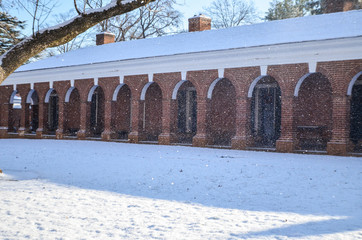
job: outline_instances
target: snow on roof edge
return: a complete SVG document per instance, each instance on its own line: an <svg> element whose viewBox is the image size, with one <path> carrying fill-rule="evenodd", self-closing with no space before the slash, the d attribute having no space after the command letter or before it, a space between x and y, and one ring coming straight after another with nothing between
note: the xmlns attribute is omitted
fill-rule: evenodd
<svg viewBox="0 0 362 240"><path fill-rule="evenodd" d="M226 29L212 30L200 32L191 32L155 38L144 39L113 43L99 46L92 46L80 49L25 65L19 68L16 72L21 72L45 69L57 68L128 60L193 53L243 48L311 41L334 39L362 36L362 30L357 27L362 25L362 9L353 11L302 17L240 26ZM267 36L267 40L264 40L265 36Z"/></svg>

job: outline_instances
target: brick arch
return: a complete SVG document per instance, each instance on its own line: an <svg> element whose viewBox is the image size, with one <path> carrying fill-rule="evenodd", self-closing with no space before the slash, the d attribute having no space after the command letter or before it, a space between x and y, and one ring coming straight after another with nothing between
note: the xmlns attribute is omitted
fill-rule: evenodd
<svg viewBox="0 0 362 240"><path fill-rule="evenodd" d="M9 99L9 103L12 104L14 103L14 98L18 92L17 90L13 90L13 93L12 91L11 95Z"/></svg>
<svg viewBox="0 0 362 240"><path fill-rule="evenodd" d="M214 80L218 78L218 71L216 70L205 70L201 71L191 71L187 72L187 80L191 82L195 87L199 98L201 99L207 97L207 93L210 85L211 85Z"/></svg>
<svg viewBox="0 0 362 240"><path fill-rule="evenodd" d="M87 102L88 97L90 89L94 86L94 80L92 79L82 79L80 80L75 80L74 83L74 87L77 88L78 92L80 96L81 101L83 102Z"/></svg>
<svg viewBox="0 0 362 240"><path fill-rule="evenodd" d="M98 81L98 85L103 88L102 89L104 93L105 100L108 101L112 101L112 100L115 90L120 83L120 78L118 77L106 77L104 78L99 78Z"/></svg>
<svg viewBox="0 0 362 240"><path fill-rule="evenodd" d="M70 99L70 97L73 91L76 90L78 91L77 88L73 87L70 87L66 92L65 97L64 99L65 103L69 103Z"/></svg>
<svg viewBox="0 0 362 240"><path fill-rule="evenodd" d="M36 105L37 104L39 103L39 97L36 90L32 89L30 89L27 95L26 102L27 104L31 104L33 99L32 98L34 93L37 94L38 97Z"/></svg>
<svg viewBox="0 0 362 240"><path fill-rule="evenodd" d="M351 96L352 94L352 90L355 83L362 75L362 71L360 71L351 78L350 78L351 80L348 86L347 92L347 96Z"/></svg>
<svg viewBox="0 0 362 240"><path fill-rule="evenodd" d="M327 79L332 89L332 93L334 93L336 89L336 86L334 86L333 77L333 73L329 72L327 68L323 66L317 65L317 71L314 73L316 74L320 73L321 74Z"/></svg>
<svg viewBox="0 0 362 240"><path fill-rule="evenodd" d="M118 85L115 89L112 96L112 101L115 101L113 102L117 101L117 99L118 95L122 88L123 89L124 87L128 87L129 88L127 84L123 83L122 83Z"/></svg>
<svg viewBox="0 0 362 240"><path fill-rule="evenodd" d="M144 140L157 141L159 135L162 131L162 116L163 110L162 101L163 95L162 90L158 83L154 82L149 82L143 87L140 99L143 105L143 126Z"/></svg>
<svg viewBox="0 0 362 240"><path fill-rule="evenodd" d="M325 75L320 72L307 74L302 77L298 83L299 88L295 100L295 113L294 115L297 134L300 136L299 145L300 148L308 150L325 150L327 143L331 138L330 132L333 130L333 120L332 116L333 112L333 91L331 82Z"/></svg>
<svg viewBox="0 0 362 240"><path fill-rule="evenodd" d="M181 74L180 72L176 72L174 73L170 73L154 74L153 80L158 84L161 89L163 95L163 99L172 99L172 94L176 85L181 79Z"/></svg>
<svg viewBox="0 0 362 240"><path fill-rule="evenodd" d="M273 78L278 84L280 88L282 97L292 97L294 94L295 88L297 85L299 80L305 75L309 73L309 67L307 63L300 63L302 64L297 64L277 65L269 66L268 68L267 75Z"/></svg>
<svg viewBox="0 0 362 240"><path fill-rule="evenodd" d="M90 134L94 136L100 135L104 130L105 126L105 98L106 98L104 90L101 86L97 85L95 85L90 89L87 100L89 104L88 103L89 119L89 124ZM96 92L97 93L99 97L97 98L97 102L93 103L93 96Z"/></svg>
<svg viewBox="0 0 362 240"><path fill-rule="evenodd" d="M176 100L177 98L177 94L179 90L182 86L184 84L188 82L188 80L180 80L175 86L172 92L172 100Z"/></svg>
<svg viewBox="0 0 362 240"><path fill-rule="evenodd" d="M79 132L80 126L80 122L81 116L80 111L81 99L79 91L76 87L69 87L67 91L66 92L64 102L65 102L64 113L64 120L63 127L65 134L70 135L75 135L78 130Z"/></svg>
<svg viewBox="0 0 362 240"><path fill-rule="evenodd" d="M229 79L234 86L235 88L237 98L243 98L247 97L249 87L252 81L257 78L260 74L260 67L245 67L243 68L225 69L224 76L225 78Z"/></svg>
<svg viewBox="0 0 362 240"><path fill-rule="evenodd" d="M53 88L50 88L47 92L44 99L44 103L49 103L50 97L50 96L53 92L54 90L57 94L58 95L57 91Z"/></svg>
<svg viewBox="0 0 362 240"><path fill-rule="evenodd" d="M231 138L235 135L236 131L236 92L235 88L233 84L229 79L225 78L218 78L212 82L209 88L208 94L208 98L210 102L210 110L208 118L208 131L211 138L212 143L216 145L231 145Z"/></svg>

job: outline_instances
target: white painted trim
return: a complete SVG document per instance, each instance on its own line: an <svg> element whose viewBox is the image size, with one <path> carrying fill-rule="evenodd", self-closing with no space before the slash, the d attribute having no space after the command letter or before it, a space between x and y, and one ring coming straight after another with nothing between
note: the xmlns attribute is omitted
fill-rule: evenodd
<svg viewBox="0 0 362 240"><path fill-rule="evenodd" d="M149 73L148 76L148 80L149 82L153 82L153 77L154 77L153 73Z"/></svg>
<svg viewBox="0 0 362 240"><path fill-rule="evenodd" d="M122 83L118 85L115 90L113 94L112 101L117 101L118 94L122 87L126 85L127 84Z"/></svg>
<svg viewBox="0 0 362 240"><path fill-rule="evenodd" d="M92 96L97 88L98 88L98 85L94 85L90 90L88 96L87 101L90 102L92 101Z"/></svg>
<svg viewBox="0 0 362 240"><path fill-rule="evenodd" d="M99 78L98 77L94 77L94 86L98 86L98 82Z"/></svg>
<svg viewBox="0 0 362 240"><path fill-rule="evenodd" d="M49 88L51 88L52 90L53 86L53 81L50 81L49 84Z"/></svg>
<svg viewBox="0 0 362 240"><path fill-rule="evenodd" d="M315 62L309 62L308 65L309 69L309 73L315 73L317 70L317 62L313 61Z"/></svg>
<svg viewBox="0 0 362 240"><path fill-rule="evenodd" d="M71 79L70 81L71 87L74 87L75 79Z"/></svg>
<svg viewBox="0 0 362 240"><path fill-rule="evenodd" d="M349 84L347 92L347 96L351 96L352 94L352 90L355 83L360 76L362 76L362 71L358 73L358 74L354 76Z"/></svg>
<svg viewBox="0 0 362 240"><path fill-rule="evenodd" d="M222 78L220 79L224 78L224 73L225 69L223 68L219 69L218 70L218 78Z"/></svg>
<svg viewBox="0 0 362 240"><path fill-rule="evenodd" d="M253 94L254 89L256 85L262 78L267 77L267 75L262 75L260 76L255 79L254 79L249 88L248 93L248 98L251 98Z"/></svg>
<svg viewBox="0 0 362 240"><path fill-rule="evenodd" d="M46 94L44 101L44 103L49 103L50 96L51 94L54 90L53 88L50 88Z"/></svg>
<svg viewBox="0 0 362 240"><path fill-rule="evenodd" d="M12 92L12 93L9 100L9 104L14 104L14 98L18 92L16 89Z"/></svg>
<svg viewBox="0 0 362 240"><path fill-rule="evenodd" d="M145 100L145 96L147 91L151 84L152 86L153 82L148 82L143 88L141 94L140 100Z"/></svg>
<svg viewBox="0 0 362 240"><path fill-rule="evenodd" d="M180 81L176 84L172 94L172 100L176 100L177 98L177 94L180 87L186 82L188 81L186 80L182 80Z"/></svg>
<svg viewBox="0 0 362 240"><path fill-rule="evenodd" d="M309 63L312 58L316 63L325 62L351 60L362 59L362 36L356 37L335 39L292 43L233 49L182 54L145 58L100 63L65 67L21 72L16 72L10 75L1 85L8 85L39 82L49 82L49 78L53 81L62 81L72 79L84 79L98 77L115 77L121 75L127 76L154 73L162 73L181 72L205 70L225 68L236 68L262 66L290 64Z"/></svg>
<svg viewBox="0 0 362 240"><path fill-rule="evenodd" d="M181 71L181 80L186 80L187 78L187 71Z"/></svg>
<svg viewBox="0 0 362 240"><path fill-rule="evenodd" d="M34 82L31 82L30 85L30 89L34 89Z"/></svg>
<svg viewBox="0 0 362 240"><path fill-rule="evenodd" d="M294 95L296 97L298 97L300 88L302 84L305 80L307 78L313 74L315 73L308 73L306 74L298 80L298 82L295 88Z"/></svg>
<svg viewBox="0 0 362 240"><path fill-rule="evenodd" d="M16 91L17 89L17 85L15 83L13 86L13 90Z"/></svg>
<svg viewBox="0 0 362 240"><path fill-rule="evenodd" d="M35 91L34 89L31 89L28 94L27 96L26 103L31 104L32 102L32 96Z"/></svg>
<svg viewBox="0 0 362 240"><path fill-rule="evenodd" d="M70 87L67 91L65 97L65 103L69 103L71 94L72 92L75 88L76 87Z"/></svg>
<svg viewBox="0 0 362 240"><path fill-rule="evenodd" d="M267 74L268 66L266 65L262 65L264 66L260 66L261 77L262 76L266 76Z"/></svg>
<svg viewBox="0 0 362 240"><path fill-rule="evenodd" d="M221 80L222 80L222 78L218 78L212 82L208 90L207 98L210 99L212 99L212 94L215 87L217 83Z"/></svg>
<svg viewBox="0 0 362 240"><path fill-rule="evenodd" d="M122 84L124 83L124 75L120 75L119 78L119 83Z"/></svg>

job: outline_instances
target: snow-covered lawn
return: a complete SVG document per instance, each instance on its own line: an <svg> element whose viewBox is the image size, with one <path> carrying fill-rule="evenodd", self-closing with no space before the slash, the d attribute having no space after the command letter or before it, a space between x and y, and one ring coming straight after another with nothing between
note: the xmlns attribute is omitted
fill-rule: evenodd
<svg viewBox="0 0 362 240"><path fill-rule="evenodd" d="M0 141L0 167L4 172L0 177L0 239L272 239L362 239L362 158L304 155L194 148L190 147L146 145L81 141L70 141L5 139Z"/></svg>

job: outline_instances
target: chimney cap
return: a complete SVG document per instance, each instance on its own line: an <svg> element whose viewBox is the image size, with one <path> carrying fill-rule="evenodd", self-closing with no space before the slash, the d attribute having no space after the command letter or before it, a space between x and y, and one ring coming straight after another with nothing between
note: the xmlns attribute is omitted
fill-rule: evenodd
<svg viewBox="0 0 362 240"><path fill-rule="evenodd" d="M190 19L199 18L203 18L210 19L211 21L211 17L209 17L201 13L197 15L196 13L193 17L189 18Z"/></svg>

